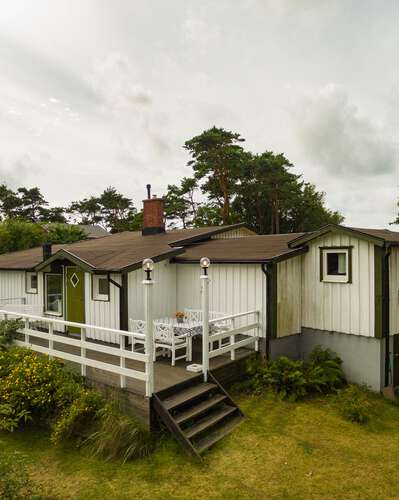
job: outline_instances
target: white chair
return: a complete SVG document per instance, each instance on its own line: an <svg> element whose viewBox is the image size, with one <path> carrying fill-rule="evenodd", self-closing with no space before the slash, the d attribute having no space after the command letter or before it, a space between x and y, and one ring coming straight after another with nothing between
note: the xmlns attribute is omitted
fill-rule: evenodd
<svg viewBox="0 0 399 500"><path fill-rule="evenodd" d="M233 328L233 324L232 320L224 320L211 323L210 328L210 335L229 331ZM185 308L184 311L185 316L188 321L198 322L202 322L202 310L192 309ZM228 313L224 313L209 311L209 320L215 320L219 318L222 318L228 315ZM219 348L228 343L229 343L229 339L218 340L218 346Z"/></svg>
<svg viewBox="0 0 399 500"><path fill-rule="evenodd" d="M154 354L154 361L156 358L156 353L157 349L167 350L171 351L171 363L174 367L176 361L182 359L189 360L188 338L186 334L182 335L175 335L174 326L168 323L154 322L154 337L155 341ZM184 354L179 356L175 355L181 350L184 349Z"/></svg>
<svg viewBox="0 0 399 500"><path fill-rule="evenodd" d="M202 310L191 309L185 308L184 311L185 318L187 322L202 322Z"/></svg>
<svg viewBox="0 0 399 500"><path fill-rule="evenodd" d="M146 321L144 320L137 320L129 319L130 329L131 333L145 334L146 325ZM144 349L145 343L145 339L138 337L133 336L132 339L132 351L135 351L135 348L136 344L137 344Z"/></svg>

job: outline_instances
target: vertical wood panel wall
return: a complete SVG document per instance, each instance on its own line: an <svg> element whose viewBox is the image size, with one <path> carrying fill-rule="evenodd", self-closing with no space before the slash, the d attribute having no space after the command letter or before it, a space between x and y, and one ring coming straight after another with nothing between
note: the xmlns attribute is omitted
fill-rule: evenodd
<svg viewBox="0 0 399 500"><path fill-rule="evenodd" d="M302 292L302 270L301 255L281 262L277 264L277 338L300 333L302 324L302 302L301 298Z"/></svg>
<svg viewBox="0 0 399 500"><path fill-rule="evenodd" d="M247 228L244 227L217 234L212 236L211 239L226 239L237 238L256 235L256 233Z"/></svg>
<svg viewBox="0 0 399 500"><path fill-rule="evenodd" d="M38 293L34 294L26 293L25 272L23 271L0 271L0 299L19 299L26 298L26 304L32 306L32 314L42 314L43 300L43 278L42 273L38 273ZM0 307L5 302L1 300ZM10 302L15 304L17 302Z"/></svg>
<svg viewBox="0 0 399 500"><path fill-rule="evenodd" d="M173 316L176 312L176 264L172 264L167 261L163 261L155 264L153 275L152 277L154 281L153 290L153 312L154 318L161 318L167 316ZM144 319L144 292L142 282L144 278L144 273L141 268L128 274L128 297L129 307L128 305L129 318L136 319Z"/></svg>
<svg viewBox="0 0 399 500"><path fill-rule="evenodd" d="M111 283L109 289L110 292L109 301L94 301L92 298L92 278L90 273L85 273L85 322L88 324L112 328L119 329L120 323L119 294L119 289ZM90 338L93 338L107 342L119 343L119 336L114 334L102 333L95 330L88 330L86 335ZM110 276L112 280L120 284L121 282L121 275L113 272Z"/></svg>
<svg viewBox="0 0 399 500"><path fill-rule="evenodd" d="M390 282L390 334L393 335L399 333L399 248L392 247L391 251L389 267L390 269L390 274L389 278Z"/></svg>
<svg viewBox="0 0 399 500"><path fill-rule="evenodd" d="M374 245L366 241L344 235L331 233L314 241L309 244L309 253L302 255L302 326L311 328L374 337ZM340 283L326 283L320 282L320 265L319 261L320 255L319 247L326 246L352 246L352 284Z"/></svg>
<svg viewBox="0 0 399 500"><path fill-rule="evenodd" d="M261 336L265 336L266 314L266 279L259 264L212 264L209 271L210 279L210 309L217 312L236 313L259 309L261 313ZM177 310L184 310L184 308L201 309L201 299L200 268L199 264L182 264L177 266Z"/></svg>

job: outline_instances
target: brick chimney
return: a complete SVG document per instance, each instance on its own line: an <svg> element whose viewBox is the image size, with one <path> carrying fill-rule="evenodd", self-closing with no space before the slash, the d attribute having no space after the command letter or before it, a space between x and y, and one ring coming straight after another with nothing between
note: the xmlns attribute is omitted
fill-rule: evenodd
<svg viewBox="0 0 399 500"><path fill-rule="evenodd" d="M143 200L144 209L143 210L143 224L142 235L150 235L157 234L165 232L164 207L164 200L154 195L151 196L151 185L147 183L147 199Z"/></svg>

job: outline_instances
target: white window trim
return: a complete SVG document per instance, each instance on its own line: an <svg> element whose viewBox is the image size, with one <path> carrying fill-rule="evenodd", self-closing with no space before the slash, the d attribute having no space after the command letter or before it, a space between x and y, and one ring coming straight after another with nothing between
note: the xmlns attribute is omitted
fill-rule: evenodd
<svg viewBox="0 0 399 500"><path fill-rule="evenodd" d="M37 294L38 292L38 273L33 271L28 271L26 272L25 281L26 293L31 294ZM29 284L31 284L30 278L32 275L36 275L37 280L37 284L36 288L28 287L28 278L29 280Z"/></svg>
<svg viewBox="0 0 399 500"><path fill-rule="evenodd" d="M44 313L49 316L63 317L64 304L65 296L63 286L64 288L64 284L62 283L62 308L61 312L48 311L47 308L47 277L50 276L60 276L62 277L62 281L63 283L64 277L63 279L63 274L59 273L45 273L44 276L44 288L45 292L44 309Z"/></svg>
<svg viewBox="0 0 399 500"><path fill-rule="evenodd" d="M98 290L99 290L99 280L102 279L106 279L108 283L108 275L104 274L103 275L97 274L93 274L92 279L92 299L95 301L100 301L107 302L110 300L109 291L109 282L108 285L108 294L100 294Z"/></svg>
<svg viewBox="0 0 399 500"><path fill-rule="evenodd" d="M324 248L322 249L323 267L323 277L322 281L328 283L349 283L349 249L338 249L340 248L332 249L328 249ZM327 274L327 255L332 253L344 253L346 256L346 270L345 275L331 275Z"/></svg>

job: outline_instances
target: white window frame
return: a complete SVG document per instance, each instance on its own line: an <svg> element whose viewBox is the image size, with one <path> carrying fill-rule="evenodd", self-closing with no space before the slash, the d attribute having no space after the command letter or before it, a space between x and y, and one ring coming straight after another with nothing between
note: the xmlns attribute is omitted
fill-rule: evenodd
<svg viewBox="0 0 399 500"><path fill-rule="evenodd" d="M33 271L27 271L25 277L25 285L26 293L31 294L37 294L38 292L38 273ZM36 276L36 284L37 282L36 288L33 288L31 285L31 278L33 275Z"/></svg>
<svg viewBox="0 0 399 500"><path fill-rule="evenodd" d="M323 282L340 283L349 283L349 262L350 254L349 249L331 248L332 249L324 248L322 250L322 257L323 261L322 265L323 273L322 280ZM346 255L346 271L344 275L331 275L327 274L328 269L327 262L327 258L328 254L332 254L334 253L342 253Z"/></svg>
<svg viewBox="0 0 399 500"><path fill-rule="evenodd" d="M52 272L54 273L44 273L44 290L45 294L44 299L44 307L45 311L43 312L47 315L52 316L62 317L63 316L64 306L65 297L64 288L64 277L62 273L56 273ZM62 295L61 312L56 312L47 310L48 301L47 290L47 277L49 276L61 276L62 280L62 286L61 293Z"/></svg>
<svg viewBox="0 0 399 500"><path fill-rule="evenodd" d="M95 301L99 301L108 302L110 299L110 294L109 279L108 275L104 274L93 274L92 277L92 299ZM100 294L99 291L99 279L103 279L107 280L108 284L108 294Z"/></svg>

